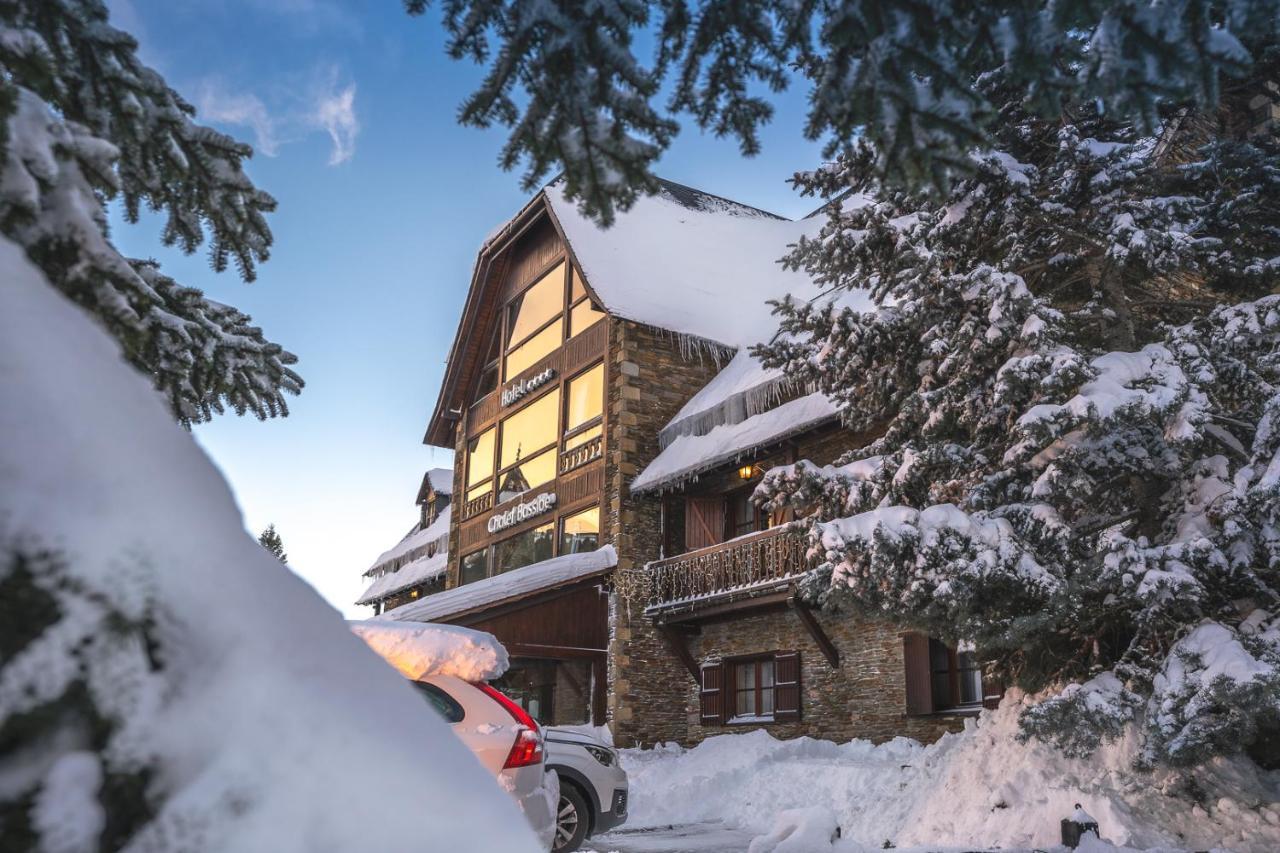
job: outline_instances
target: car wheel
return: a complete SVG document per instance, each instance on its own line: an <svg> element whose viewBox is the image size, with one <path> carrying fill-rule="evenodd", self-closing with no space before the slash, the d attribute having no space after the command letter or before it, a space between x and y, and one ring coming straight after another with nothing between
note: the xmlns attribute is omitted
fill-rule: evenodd
<svg viewBox="0 0 1280 853"><path fill-rule="evenodd" d="M572 785L564 784L561 788L561 794L557 811L555 835L553 845L554 853L570 853L579 849L587 834L590 822L589 807L580 792Z"/></svg>

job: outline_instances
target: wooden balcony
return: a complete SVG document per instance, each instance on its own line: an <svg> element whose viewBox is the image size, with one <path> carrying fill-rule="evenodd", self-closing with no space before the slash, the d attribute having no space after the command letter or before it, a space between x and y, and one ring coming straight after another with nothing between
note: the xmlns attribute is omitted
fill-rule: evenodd
<svg viewBox="0 0 1280 853"><path fill-rule="evenodd" d="M561 453L559 474L565 474L599 458L603 455L603 436L601 435L587 441L576 447Z"/></svg>
<svg viewBox="0 0 1280 853"><path fill-rule="evenodd" d="M463 506L462 519L467 519L473 517L478 514L490 510L493 506L493 494L490 489L479 496L469 501L465 502Z"/></svg>
<svg viewBox="0 0 1280 853"><path fill-rule="evenodd" d="M753 595L789 585L789 581L804 573L807 568L806 556L808 542L804 527L792 524L780 526L648 564L645 571L646 612L652 614L678 609L692 609L703 603Z"/></svg>

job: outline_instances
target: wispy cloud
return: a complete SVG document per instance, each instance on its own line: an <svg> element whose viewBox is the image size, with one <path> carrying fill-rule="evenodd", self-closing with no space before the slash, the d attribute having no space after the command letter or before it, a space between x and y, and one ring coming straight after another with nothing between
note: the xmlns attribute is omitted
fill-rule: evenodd
<svg viewBox="0 0 1280 853"><path fill-rule="evenodd" d="M306 75L290 75L293 79L276 82L260 95L251 91L236 91L221 77L206 78L195 87L195 104L200 118L213 123L248 128L254 134L256 151L266 156L276 157L283 146L303 139L311 133L324 131L332 141L328 165L338 165L352 159L360 127L356 112L356 83L343 81L337 65L317 66Z"/></svg>
<svg viewBox="0 0 1280 853"><path fill-rule="evenodd" d="M332 146L329 161L329 165L338 165L350 159L355 154L355 142L360 128L355 112L356 86L353 82L337 89L335 75L329 91L319 97L312 117L316 125L326 130L332 141Z"/></svg>
<svg viewBox="0 0 1280 853"><path fill-rule="evenodd" d="M206 121L248 127L254 131L256 151L267 156L276 156L280 143L276 121L269 112L265 104L258 96L251 93L231 93L220 79L206 79L197 87L195 102L199 116Z"/></svg>

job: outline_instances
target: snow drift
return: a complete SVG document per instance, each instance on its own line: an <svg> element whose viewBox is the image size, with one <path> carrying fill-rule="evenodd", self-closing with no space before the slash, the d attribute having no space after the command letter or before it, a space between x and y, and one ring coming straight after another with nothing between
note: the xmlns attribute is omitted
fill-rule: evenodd
<svg viewBox="0 0 1280 853"><path fill-rule="evenodd" d="M119 346L44 280L14 243L0 237L0 523L0 584L26 584L31 600L0 599L5 638L21 642L0 657L0 731L13 735L11 722L59 707L66 716L40 715L41 734L5 743L0 752L0 799L7 817L23 812L21 797L34 791L26 819L42 849L93 851L124 814L100 792L123 777L145 780L131 794L146 801L121 847L130 850L242 851L459 850L536 851L536 842L514 804L405 681L352 636L341 617L247 534L227 484L141 376L122 363ZM136 640L128 619L145 622L149 647ZM88 707L97 730L75 723ZM105 621L108 605L126 620ZM73 690L79 704L59 703Z"/></svg>
<svg viewBox="0 0 1280 853"><path fill-rule="evenodd" d="M349 621L352 631L367 643L371 649L409 679L419 680L432 675L449 675L470 681L487 681L504 674L509 663L507 651L492 634L458 626L383 620Z"/></svg>
<svg viewBox="0 0 1280 853"><path fill-rule="evenodd" d="M1133 730L1087 759L1070 759L1052 747L1034 742L1019 744L1017 716L1027 699L1012 690L999 709L968 723L965 730L927 747L903 737L877 746L863 739L841 744L808 738L779 741L763 730L713 737L688 750L669 744L650 750L625 750L621 753L632 791L629 828L720 819L759 834L752 851L797 850L785 841L832 837L826 814L833 814L843 836L835 850L923 845L974 848L1048 847L1059 843L1059 820L1071 816L1077 802L1098 819L1103 839L1134 847L1225 848L1246 853L1280 850L1280 773L1265 773L1246 760L1216 758L1189 775L1166 770L1146 774L1132 768L1140 746ZM832 848L820 844L803 848L809 853Z"/></svg>

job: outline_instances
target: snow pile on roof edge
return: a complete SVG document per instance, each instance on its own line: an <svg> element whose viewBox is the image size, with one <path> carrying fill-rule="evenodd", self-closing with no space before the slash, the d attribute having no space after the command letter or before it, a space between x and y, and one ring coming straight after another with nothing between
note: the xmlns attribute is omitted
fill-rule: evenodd
<svg viewBox="0 0 1280 853"><path fill-rule="evenodd" d="M418 680L434 675L448 675L471 681L487 681L501 676L510 665L506 648L490 633L458 626L385 620L348 621L349 628L376 653L409 679Z"/></svg>
<svg viewBox="0 0 1280 853"><path fill-rule="evenodd" d="M1134 729L1086 759L1073 759L1042 743L1018 743L1018 715L1029 698L1012 689L998 710L967 721L964 732L948 735L928 747L902 737L879 745L861 739L839 744L805 737L779 741L762 729L712 737L688 751L670 743L650 750L623 750L620 755L631 784L629 828L718 820L755 833L770 834L788 810L823 806L836 816L843 838L833 849L850 853L884 846L971 849L1057 847L1060 819L1071 816L1077 802L1098 819L1103 840L1143 848L1226 848L1244 853L1280 850L1280 772L1265 772L1246 759L1216 759L1193 771L1199 802L1190 798L1186 775L1169 770L1143 772L1133 768L1140 742Z"/></svg>

